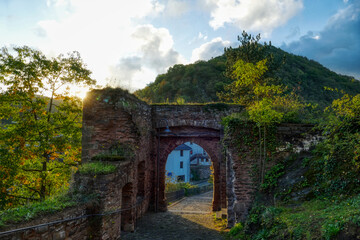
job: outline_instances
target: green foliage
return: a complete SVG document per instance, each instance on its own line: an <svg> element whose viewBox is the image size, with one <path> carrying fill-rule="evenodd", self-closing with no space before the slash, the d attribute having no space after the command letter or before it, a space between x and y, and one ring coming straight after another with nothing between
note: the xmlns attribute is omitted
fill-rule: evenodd
<svg viewBox="0 0 360 240"><path fill-rule="evenodd" d="M242 223L236 223L238 224L234 224L236 225L230 229L229 234L230 236L235 238L239 238L241 237L240 235L243 231L244 227Z"/></svg>
<svg viewBox="0 0 360 240"><path fill-rule="evenodd" d="M165 188L165 192L172 192L177 191L183 189L191 189L196 187L196 186L191 184L187 182L166 182Z"/></svg>
<svg viewBox="0 0 360 240"><path fill-rule="evenodd" d="M225 218L219 217L218 218L216 213L213 214L215 228L219 231L221 232L219 233L224 233L224 230L228 229L227 228L227 219Z"/></svg>
<svg viewBox="0 0 360 240"><path fill-rule="evenodd" d="M360 125L360 95L352 96L346 94L341 98L334 101L331 107L327 108L328 116L326 123L321 126L324 131L325 139L314 149L314 156L304 159L304 167L307 171L305 180L294 184L285 192L280 193L285 198L291 196L293 188L311 187L316 195L311 194L307 196L313 199L304 202L294 201L287 205L285 201L277 203L275 207L267 203L255 202L245 223L239 239L333 239L339 236L340 232L346 235L349 230L349 226L355 226L355 229L360 229L360 222L359 153L360 141L359 137ZM267 194L275 194L273 190L277 183L277 179L283 174L287 166L278 163L266 174L265 181L262 185L263 190L267 190ZM357 238L352 234L351 237Z"/></svg>
<svg viewBox="0 0 360 240"><path fill-rule="evenodd" d="M185 99L181 97L179 97L176 99L176 103L179 105L184 105L185 103Z"/></svg>
<svg viewBox="0 0 360 240"><path fill-rule="evenodd" d="M61 210L67 207L73 206L77 203L67 195L60 195L58 196L49 198L44 201L30 204L2 211L0 211L0 227L10 224L20 222L26 221L47 213L53 213Z"/></svg>
<svg viewBox="0 0 360 240"><path fill-rule="evenodd" d="M268 125L272 123L281 122L286 114L291 113L292 116L303 107L294 94L285 94L286 89L283 85L277 84L275 79L267 76L264 74L268 72L267 62L268 60L264 54L263 58L257 62L250 62L245 61L241 58L237 59L233 65L228 66L228 74L234 81L225 87L225 92L219 94L219 96L227 101L231 101L246 106L249 113L249 118L253 121L258 123L261 125ZM258 35L256 42L243 42L238 51L246 51L243 49L249 47L253 44L255 49L260 38ZM257 59L262 57L257 53Z"/></svg>
<svg viewBox="0 0 360 240"><path fill-rule="evenodd" d="M103 175L110 174L115 172L117 168L115 165L109 163L99 162L90 162L88 163L82 164L80 168L79 169L80 174L89 175Z"/></svg>
<svg viewBox="0 0 360 240"><path fill-rule="evenodd" d="M263 183L265 172L265 168L267 157L268 133L267 129L272 125L282 122L288 116L295 117L304 106L298 101L297 97L294 93L290 94L286 93L286 89L283 85L277 84L275 78L265 75L269 69L267 65L268 60L266 55L262 50L265 48L266 44L262 48L258 43L260 36L258 35L256 40L247 35L244 31L240 46L237 51L242 52L247 56L256 54L256 57L246 57L239 55L237 59L233 59L227 69L227 75L235 81L225 87L226 92L219 93L219 97L227 101L231 101L245 106L250 120L256 123L259 128L259 170L261 183Z"/></svg>
<svg viewBox="0 0 360 240"><path fill-rule="evenodd" d="M223 91L225 85L229 84L230 80L224 76L223 72L226 70L225 57L221 56L212 59L208 61L200 61L187 65L180 65L182 64L175 65L168 70L166 74L158 75L154 82L149 84L148 86L141 90L136 91L135 95L144 100L150 103L164 103L175 102L179 97L184 99L186 103L197 102L203 103L208 102L215 102L220 101L215 93Z"/></svg>
<svg viewBox="0 0 360 240"><path fill-rule="evenodd" d="M260 44L256 37L248 35L239 37L240 44L247 47L249 49L239 48L230 48L226 49L225 54L207 61L199 61L195 63L187 65L176 65L169 69L167 73L158 75L155 81L143 89L135 92L138 97L150 103L165 103L168 98L168 102L175 102L177 97L181 97L185 99L187 103L196 102L220 102L217 93L224 91L225 86L233 82L230 77L224 74L227 69L227 65L232 66L238 59L255 64L263 59L267 59L266 65L268 70L265 74L265 78L272 78L275 85L280 84L286 86L288 92L295 91L302 101L313 104L307 110L312 111L307 114L307 117L313 118L313 113L320 114L322 109L331 104L331 102L342 95L338 92L332 92L324 89L325 86L332 88L342 90L353 96L360 92L360 82L355 80L351 77L339 75L329 70L313 60L309 60L305 57L298 56L285 52L278 48L274 47L269 44ZM241 44L246 38L246 44ZM316 109L312 108L317 105Z"/></svg>
<svg viewBox="0 0 360 240"><path fill-rule="evenodd" d="M277 186L278 180L285 172L284 171L285 167L284 164L280 163L274 166L268 171L267 171L265 175L264 181L260 186L263 191L268 191L273 189L273 188Z"/></svg>
<svg viewBox="0 0 360 240"><path fill-rule="evenodd" d="M332 105L328 110L330 113L327 123L323 128L324 130L325 140L318 144L314 152L316 156L314 160L309 163L315 177L312 180L317 194L320 195L332 196L334 194L340 194L351 195L360 191L359 182L360 184L360 120L360 94L353 97L345 95L340 99L334 101Z"/></svg>
<svg viewBox="0 0 360 240"><path fill-rule="evenodd" d="M225 56L227 57L227 61L228 66L232 66L237 60L241 59L246 62L254 64L264 59L268 59L269 63L273 63L273 57L270 51L269 51L271 47L271 43L267 43L265 42L262 44L259 42L261 38L260 33L255 37L245 31L243 31L241 36L238 36L238 40L241 46L235 49L231 47L225 49Z"/></svg>
<svg viewBox="0 0 360 240"><path fill-rule="evenodd" d="M67 56L60 55L56 58L48 59L40 52L25 46L11 49L2 48L0 52L0 83L4 87L0 94L0 159L0 209L20 204L25 204L32 201L42 200L67 188L71 173L75 171L80 160L81 148L81 125L82 107L81 100L71 96L69 92L71 86L76 85L82 86L95 84L94 80L89 77L91 73L85 66L77 52L72 53Z"/></svg>
<svg viewBox="0 0 360 240"><path fill-rule="evenodd" d="M236 233L241 237L235 239L261 239L261 237L265 239L332 239L348 224L354 224L359 226L360 212L360 195L343 200L316 199L293 206L266 207L266 206L255 204L250 213L250 215L240 233ZM233 232L237 229L235 226Z"/></svg>

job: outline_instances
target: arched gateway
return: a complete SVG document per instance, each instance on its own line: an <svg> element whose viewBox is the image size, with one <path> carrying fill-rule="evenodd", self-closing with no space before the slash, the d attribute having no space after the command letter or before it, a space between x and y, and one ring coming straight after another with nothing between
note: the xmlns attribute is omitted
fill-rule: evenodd
<svg viewBox="0 0 360 240"><path fill-rule="evenodd" d="M213 210L220 210L227 207L226 182L226 163L222 155L221 140L223 136L223 128L220 123L222 118L232 113L241 111L242 106L230 106L223 104L193 105L149 105L139 100L133 96L119 89L92 90L84 101L83 122L83 144L82 159L83 163L97 159L108 161L107 156L124 153L128 150L132 154L126 154L115 164L119 165L118 172L114 174L113 179L107 179L108 183L98 194L109 201L104 201L100 211L104 211L119 206L134 207L135 211L125 211L121 214L131 214L136 217L124 216L119 218L123 230L132 231L134 220L148 210L163 211L167 209L166 201L164 192L165 188L165 167L168 154L177 146L186 142L193 142L203 147L210 156L213 162L214 174L214 187ZM97 190L96 186L91 187ZM126 200L126 204L121 202Z"/></svg>
<svg viewBox="0 0 360 240"><path fill-rule="evenodd" d="M120 236L121 229L125 231L133 231L136 219L142 216L147 210L165 211L167 207L164 191L165 187L165 167L168 154L177 146L186 142L193 142L201 146L212 158L214 170L214 185L213 210L220 210L227 207L229 224L232 224L245 216L251 204L254 187L251 169L256 159L253 154L247 154L246 149L240 153L247 156L242 159L238 159L238 152L227 145L227 157L223 156L223 147L221 143L223 136L222 118L231 114L242 110L242 106L221 104L193 105L149 105L141 101L132 95L120 89L92 90L84 101L83 116L82 163L99 160L117 165L117 170L112 174L93 178L76 175L75 188L98 196L96 204L85 209L89 213L112 213L103 215L98 221L93 222L91 228L97 230L92 235L101 239L105 239L109 236ZM294 145L293 140L299 138L303 130L297 127L295 133L292 126L278 130L285 132L286 137L280 137ZM293 133L298 135L294 138Z"/></svg>
<svg viewBox="0 0 360 240"><path fill-rule="evenodd" d="M158 153L158 166L159 172L157 182L159 187L158 194L159 192L158 209L161 210L166 210L166 203L164 191L165 189L165 167L168 156L175 147L187 142L193 142L201 146L211 157L214 170L214 184L213 207L214 212L226 207L226 176L225 172L226 166L225 162L221 160L222 158L220 141L222 137L220 129L215 129L199 127L179 126L173 126L170 133L164 132L161 127L157 129L158 142L159 146Z"/></svg>

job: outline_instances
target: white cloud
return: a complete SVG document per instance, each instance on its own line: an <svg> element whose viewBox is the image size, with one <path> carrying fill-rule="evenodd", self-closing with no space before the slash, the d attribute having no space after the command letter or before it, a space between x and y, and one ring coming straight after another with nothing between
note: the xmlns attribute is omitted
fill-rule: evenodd
<svg viewBox="0 0 360 240"><path fill-rule="evenodd" d="M190 7L189 2L182 0L184 1L176 0L168 0L166 7L164 11L165 15L169 17L175 17L173 18L179 17L186 13L190 10Z"/></svg>
<svg viewBox="0 0 360 240"><path fill-rule="evenodd" d="M163 28L156 28L151 25L143 25L138 27L132 35L134 39L140 41L140 50L142 55L143 61L146 65L151 67L155 69L159 72L164 72L170 66L174 64L182 61L180 54L173 49L173 41L172 37L167 29Z"/></svg>
<svg viewBox="0 0 360 240"><path fill-rule="evenodd" d="M208 60L212 58L212 57L216 57L223 54L224 52L224 48L230 46L230 42L229 41L225 41L220 37L214 39L209 42L203 44L198 48L194 49L192 53L191 62L194 62L198 60Z"/></svg>
<svg viewBox="0 0 360 240"><path fill-rule="evenodd" d="M208 36L203 34L204 33L199 32L198 37L198 39L203 40L207 40Z"/></svg>
<svg viewBox="0 0 360 240"><path fill-rule="evenodd" d="M111 68L112 75L111 80L112 85L128 88L130 91L145 87L149 80L154 80L157 74L163 73L171 66L178 63L185 63L184 59L178 52L173 49L173 40L168 30L164 28L156 28L151 25L142 25L137 27L131 35L133 43L134 43L138 46L133 56L124 58L121 59L119 63Z"/></svg>
<svg viewBox="0 0 360 240"><path fill-rule="evenodd" d="M266 34L271 34L272 30L284 24L293 17L303 8L303 4L302 0L207 0L208 5L212 6L211 15L211 19L209 23L212 28L216 30L217 29L224 26L224 24L232 24L242 30L255 31L260 31Z"/></svg>
<svg viewBox="0 0 360 240"><path fill-rule="evenodd" d="M139 25L145 18L165 11L165 6L154 0L133 0L124 4L116 0L47 0L47 6L57 13L57 18L40 21L34 30L42 39L41 49L50 55L54 56L58 54L76 50L80 52L84 60L93 72L93 77L102 85L108 84L134 90L145 87L149 82L154 80L157 74L165 72L171 66L177 63L186 63L184 59L173 47L174 43L170 32L165 28L157 28L152 25ZM185 11L188 5L184 2L172 0L166 5L166 9L177 8L181 11Z"/></svg>
<svg viewBox="0 0 360 240"><path fill-rule="evenodd" d="M105 85L105 78L112 78L111 74L117 71L109 71L109 66L114 66L121 59L131 57L138 51L136 43L132 35L139 21L143 18L149 16L154 16L163 10L162 5L155 1L151 0L136 0L128 1L125 5L122 1L114 0L47 0L48 9L57 12L56 18L39 21L36 30L37 33L41 33L43 37L40 41L39 48L45 52L55 55L75 50L79 52L88 66L93 72L93 77L98 80L99 84ZM149 81L154 79L147 79Z"/></svg>

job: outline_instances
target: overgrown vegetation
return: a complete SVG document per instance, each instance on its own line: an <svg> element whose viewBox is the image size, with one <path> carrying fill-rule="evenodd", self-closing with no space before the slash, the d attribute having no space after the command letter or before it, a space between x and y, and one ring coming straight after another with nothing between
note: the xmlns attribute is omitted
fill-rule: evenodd
<svg viewBox="0 0 360 240"><path fill-rule="evenodd" d="M59 196L49 198L41 202L37 202L18 207L5 210L0 212L0 227L4 227L6 225L29 220L44 214L51 213L76 205L78 203L68 195L57 195Z"/></svg>
<svg viewBox="0 0 360 240"><path fill-rule="evenodd" d="M302 167L305 173L302 181L294 181L287 189L278 186L280 180L284 182L283 176L290 171L289 166L293 160L275 165L268 171L257 198L246 221L234 227L229 234L229 238L234 239L334 239L341 235L343 239L355 239L360 237L360 190L359 185L360 175L359 170L360 126L360 94L353 97L346 94L341 98L335 101L327 110L328 117L321 127L325 139L313 150L311 158L304 157L297 167ZM296 192L303 194L301 198L296 197ZM266 198L271 200L264 200Z"/></svg>
<svg viewBox="0 0 360 240"><path fill-rule="evenodd" d="M318 130L322 131L325 138L315 149L309 158L293 157L274 164L268 164L275 148L267 149L272 140L267 140L271 135L265 130L276 123L286 121L297 122L297 114L304 107L293 94L289 95L289 90L278 84L278 75L271 75L272 70L278 71L275 66L268 75L268 58L261 60L261 56L269 46L258 44L260 37L253 38L245 33L239 38L241 45L231 57L231 65L227 67L227 76L235 80L225 88L227 91L218 95L224 99L245 105L247 112L228 117L223 122L226 128L226 134L232 134L233 138L232 146L238 147L240 152L250 152L254 157L258 155L259 162L253 164L254 178L258 183L258 196L246 221L236 225L229 233L229 237L233 239L332 239L341 235L345 240L360 237L360 213L358 209L360 192L360 94L354 96L343 91L323 86L331 97L321 102L316 102L326 111L320 115L326 118L319 121ZM338 99L334 99L330 107L325 108L325 103L333 97L343 95ZM301 115L314 117L314 112L306 111ZM265 173L266 165L274 165ZM242 125L243 132L239 132L238 124ZM253 50L252 54L247 53L248 48ZM313 104L307 106L313 109ZM254 128L259 126L259 132ZM258 178L256 172L261 172Z"/></svg>
<svg viewBox="0 0 360 240"><path fill-rule="evenodd" d="M360 195L347 199L315 199L292 206L282 205L276 206L254 205L245 223L238 223L229 233L230 239L243 239L241 240L253 239L332 239L349 225L356 225L360 231Z"/></svg>
<svg viewBox="0 0 360 240"><path fill-rule="evenodd" d="M313 177L311 183L315 184L315 194L329 197L335 194L341 194L346 196L350 196L360 192L360 104L360 94L353 97L346 93L342 98L338 99L333 102L332 106L327 109L329 116L326 123L322 126L324 130L324 134L326 138L323 142L318 145L314 152L315 156L314 160L309 163L313 172Z"/></svg>
<svg viewBox="0 0 360 240"><path fill-rule="evenodd" d="M109 163L99 162L87 162L89 163L82 164L80 168L79 167L79 172L80 174L89 175L103 175L113 173L116 171L117 167L114 165Z"/></svg>

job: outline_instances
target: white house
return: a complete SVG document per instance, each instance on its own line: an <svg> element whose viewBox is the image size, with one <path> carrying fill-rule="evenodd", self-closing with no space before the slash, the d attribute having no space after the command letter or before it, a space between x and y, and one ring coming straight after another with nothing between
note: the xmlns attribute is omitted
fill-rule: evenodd
<svg viewBox="0 0 360 240"><path fill-rule="evenodd" d="M167 162L166 165L166 171L167 177L169 177L174 181L178 181L189 182L190 180L190 161L189 161L192 149L192 148L185 144L182 144L175 148L168 156Z"/></svg>
<svg viewBox="0 0 360 240"><path fill-rule="evenodd" d="M190 142L183 143L185 144L180 145L173 150L169 155L167 159L166 168L166 173L168 178L169 176L173 182L178 181L189 182L191 177L191 171L190 167L203 166L210 166L211 162L210 158L204 149L200 146L194 143Z"/></svg>
<svg viewBox="0 0 360 240"><path fill-rule="evenodd" d="M197 165L204 165L209 166L211 165L211 161L210 158L205 150L200 146L196 144L191 142L186 142L188 143L184 143L191 147L193 151L191 153L190 159L190 163L192 166Z"/></svg>

